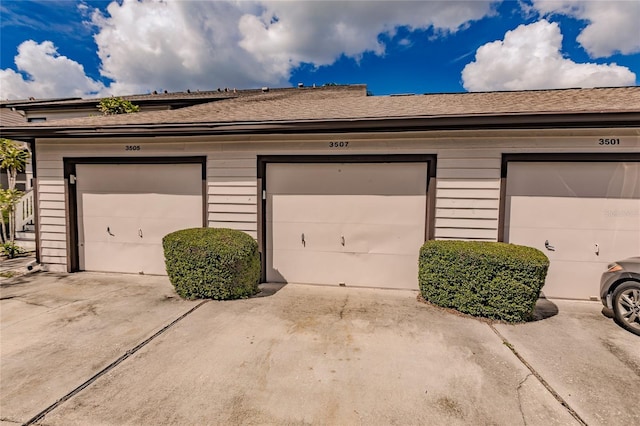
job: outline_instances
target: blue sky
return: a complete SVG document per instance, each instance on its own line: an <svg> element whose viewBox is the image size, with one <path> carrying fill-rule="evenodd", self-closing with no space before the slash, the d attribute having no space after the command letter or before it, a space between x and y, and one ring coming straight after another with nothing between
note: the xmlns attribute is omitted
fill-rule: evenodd
<svg viewBox="0 0 640 426"><path fill-rule="evenodd" d="M141 1L3 0L0 4L0 95L2 99L109 96L158 91L209 90L221 87L235 88L278 87L332 83L343 84L364 83L374 95L401 93L427 93L637 85L640 78L640 1L525 0L521 1L264 1L216 2L183 0Z"/></svg>

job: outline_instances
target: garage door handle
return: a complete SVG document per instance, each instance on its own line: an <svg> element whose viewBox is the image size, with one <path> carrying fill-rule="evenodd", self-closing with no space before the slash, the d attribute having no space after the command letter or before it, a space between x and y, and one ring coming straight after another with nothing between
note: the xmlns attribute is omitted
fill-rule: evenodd
<svg viewBox="0 0 640 426"><path fill-rule="evenodd" d="M110 227L107 227L107 233L111 236L115 236L112 232L111 234Z"/></svg>
<svg viewBox="0 0 640 426"><path fill-rule="evenodd" d="M306 246L305 236L303 232L301 235L301 242L304 248L305 245Z"/></svg>
<svg viewBox="0 0 640 426"><path fill-rule="evenodd" d="M546 249L550 251L555 251L555 247L550 245L548 240L546 240L544 244Z"/></svg>

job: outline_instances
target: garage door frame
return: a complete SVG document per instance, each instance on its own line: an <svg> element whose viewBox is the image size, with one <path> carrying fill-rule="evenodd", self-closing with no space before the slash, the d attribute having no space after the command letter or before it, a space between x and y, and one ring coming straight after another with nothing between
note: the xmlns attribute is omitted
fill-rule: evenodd
<svg viewBox="0 0 640 426"><path fill-rule="evenodd" d="M499 215L498 238L498 242L504 242L506 213L506 201L507 170L509 162L640 162L640 153L614 153L534 153L502 154L500 194Z"/></svg>
<svg viewBox="0 0 640 426"><path fill-rule="evenodd" d="M268 163L305 163L309 164L320 163L420 163L427 163L427 176L426 189L427 199L425 223L425 240L432 239L434 234L436 185L436 166L437 156L433 154L406 154L376 155L263 155L257 157L257 186L259 190L259 197L261 201L258 205L258 243L261 256L261 281L266 283L266 262L267 258L266 251L266 218L267 204L266 189L266 171Z"/></svg>
<svg viewBox="0 0 640 426"><path fill-rule="evenodd" d="M67 265L67 272L74 272L80 271L79 267L78 234L78 221L77 192L75 183L72 183L71 175L76 176L76 166L79 164L111 164L115 165L122 164L138 164L142 165L149 164L201 164L202 192L203 201L202 222L203 227L207 227L206 218L207 205L206 176L206 156L192 156L188 157L85 157L63 158L64 170L64 177L67 199Z"/></svg>

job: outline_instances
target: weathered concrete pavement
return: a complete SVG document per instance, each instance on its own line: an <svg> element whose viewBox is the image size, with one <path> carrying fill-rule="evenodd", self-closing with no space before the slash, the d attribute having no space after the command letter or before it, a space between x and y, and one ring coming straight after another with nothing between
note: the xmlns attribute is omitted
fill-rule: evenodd
<svg viewBox="0 0 640 426"><path fill-rule="evenodd" d="M639 424L637 397L625 386L640 382L638 339L601 315L597 303L555 302L558 309L539 321L515 326L486 324L417 302L415 292L289 285L271 296L237 301L204 303L46 414L38 423L47 425L194 424L576 424ZM132 349L201 303L178 300L166 278L83 273L71 275L36 274L2 283L2 348L0 416L5 424L25 423ZM528 367L512 353L511 347L523 357Z"/></svg>
<svg viewBox="0 0 640 426"><path fill-rule="evenodd" d="M3 421L23 423L82 383L130 349L197 303L181 301L171 287L156 277L92 274L61 275L37 273L7 280L1 284L0 301L0 417Z"/></svg>
<svg viewBox="0 0 640 426"><path fill-rule="evenodd" d="M640 338L624 330L602 314L603 306L598 302L554 300L559 314L540 321L517 325L495 325L496 329L509 341L518 352L581 417L589 425L640 424Z"/></svg>

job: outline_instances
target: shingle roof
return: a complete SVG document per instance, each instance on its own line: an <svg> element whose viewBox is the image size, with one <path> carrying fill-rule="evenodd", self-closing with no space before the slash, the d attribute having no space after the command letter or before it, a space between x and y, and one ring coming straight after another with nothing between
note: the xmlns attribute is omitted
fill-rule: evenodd
<svg viewBox="0 0 640 426"><path fill-rule="evenodd" d="M9 126L18 126L23 125L27 123L27 121L25 117L19 113L8 108L0 107L0 127Z"/></svg>
<svg viewBox="0 0 640 426"><path fill-rule="evenodd" d="M60 98L52 98L38 99L33 97L28 99L14 100L0 100L0 106L8 107L21 106L29 106L43 104L54 104L58 105L62 103L81 100L83 99L78 97Z"/></svg>
<svg viewBox="0 0 640 426"><path fill-rule="evenodd" d="M640 112L640 87L635 87L496 92L439 94L400 96L364 96L364 91L317 88L293 89L254 93L229 99L173 110L109 116L100 116L59 120L54 123L34 123L33 126L64 127L141 125L152 124L174 124L258 122L371 119L451 116L611 112Z"/></svg>
<svg viewBox="0 0 640 426"><path fill-rule="evenodd" d="M166 93L144 94L124 96L119 96L120 98L134 102L146 102L151 101L172 103L172 101L203 100L209 100L226 99L238 96L237 93L226 91L209 91L205 92L178 92ZM5 104L20 108L32 108L36 107L41 108L58 108L82 106L89 105L93 106L98 104L104 98L66 98L64 99L50 99L19 101L6 101Z"/></svg>
<svg viewBox="0 0 640 426"><path fill-rule="evenodd" d="M213 101L243 97L256 95L264 92L264 89L246 89L238 90L236 89L223 88L215 90L203 91L169 92L156 92L145 94L128 95L117 97L136 103L199 104L203 101ZM71 107L89 105L97 105L102 98L61 98L59 99L21 100L17 101L0 101L4 104L16 107L52 107L56 108L65 107ZM352 85L350 86L331 86L319 88L323 90L328 89L333 92L348 92L352 94L358 92L364 96L366 93L366 85ZM279 88L271 89L267 88L266 92L282 92L300 90L293 88Z"/></svg>

